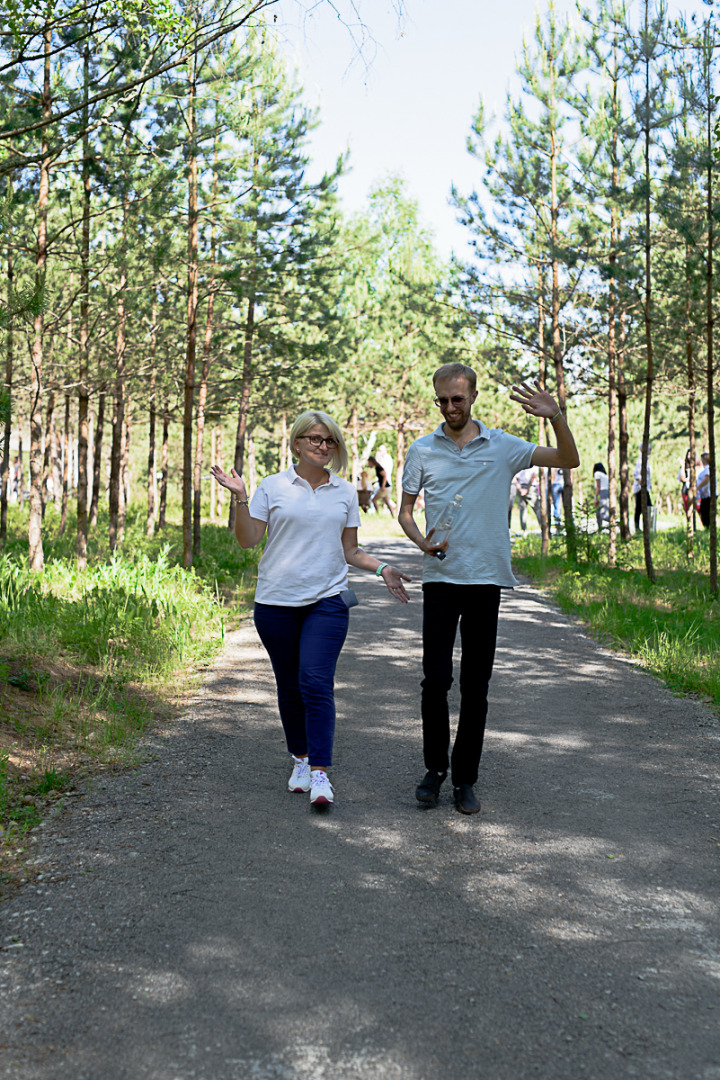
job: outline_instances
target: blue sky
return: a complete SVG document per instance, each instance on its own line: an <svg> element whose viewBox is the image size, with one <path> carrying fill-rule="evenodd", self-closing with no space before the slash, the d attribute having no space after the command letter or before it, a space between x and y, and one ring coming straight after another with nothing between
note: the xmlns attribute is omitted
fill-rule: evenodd
<svg viewBox="0 0 720 1080"><path fill-rule="evenodd" d="M371 185L391 172L405 177L408 193L419 202L423 222L434 231L439 254L461 253L467 238L447 200L452 182L465 193L478 183L478 165L464 148L481 95L487 110L501 118L507 90L519 88L514 68L525 35L531 37L539 4L534 0L406 0L400 17L394 0L356 0L366 31L352 14L352 0L335 0L335 10L329 1L281 0L271 10L292 62L296 63L307 102L320 108L321 125L312 137L312 152L319 172L331 166L339 153L350 148L352 172L339 183L343 204L350 213L362 209ZM670 15L709 11L701 0L668 3ZM574 1L555 0L557 12L575 12ZM356 43L364 37L361 56ZM347 25L334 12L341 10Z"/></svg>

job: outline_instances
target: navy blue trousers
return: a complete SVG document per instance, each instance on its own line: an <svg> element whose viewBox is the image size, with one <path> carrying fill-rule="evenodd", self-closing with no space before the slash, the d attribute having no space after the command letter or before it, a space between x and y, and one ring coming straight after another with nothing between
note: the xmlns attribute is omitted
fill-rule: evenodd
<svg viewBox="0 0 720 1080"><path fill-rule="evenodd" d="M438 583L430 582L423 585L423 673L421 705L425 769L445 773L450 763L453 786L477 781L488 707L488 690L494 662L501 588L495 585ZM453 649L459 623L461 639L460 689L461 699L457 731L450 759L450 722L447 696L453 681Z"/></svg>
<svg viewBox="0 0 720 1080"><path fill-rule="evenodd" d="M256 603L254 609L254 622L260 638L270 657L276 679L279 710L289 752L298 757L308 755L311 766L331 766L335 723L334 678L338 658L346 637L349 623L349 609L337 594L302 607L285 607Z"/></svg>

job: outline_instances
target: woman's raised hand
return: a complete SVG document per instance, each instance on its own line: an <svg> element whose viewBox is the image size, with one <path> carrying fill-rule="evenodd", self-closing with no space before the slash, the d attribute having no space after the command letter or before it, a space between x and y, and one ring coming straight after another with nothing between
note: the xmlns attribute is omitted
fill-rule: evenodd
<svg viewBox="0 0 720 1080"><path fill-rule="evenodd" d="M232 468L229 474L224 472L222 468L218 465L214 465L210 467L210 473L217 482L228 490L242 500L248 499L245 484L243 478Z"/></svg>

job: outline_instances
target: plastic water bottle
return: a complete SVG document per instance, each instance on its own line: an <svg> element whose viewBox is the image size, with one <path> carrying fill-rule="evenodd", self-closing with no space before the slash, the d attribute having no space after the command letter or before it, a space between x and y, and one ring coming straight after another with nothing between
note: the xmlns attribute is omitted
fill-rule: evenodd
<svg viewBox="0 0 720 1080"><path fill-rule="evenodd" d="M432 540L432 544L441 544L447 539L455 519L462 507L462 495L456 494L443 511L436 525ZM448 552L442 551L434 552L434 556L440 560L444 560Z"/></svg>

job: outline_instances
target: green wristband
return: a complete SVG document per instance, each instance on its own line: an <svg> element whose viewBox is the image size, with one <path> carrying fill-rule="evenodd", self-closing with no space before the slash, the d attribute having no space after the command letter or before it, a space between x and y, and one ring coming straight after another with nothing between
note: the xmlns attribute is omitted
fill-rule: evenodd
<svg viewBox="0 0 720 1080"><path fill-rule="evenodd" d="M383 569L390 564L385 563L381 563L376 570L375 573L377 577L381 577Z"/></svg>

